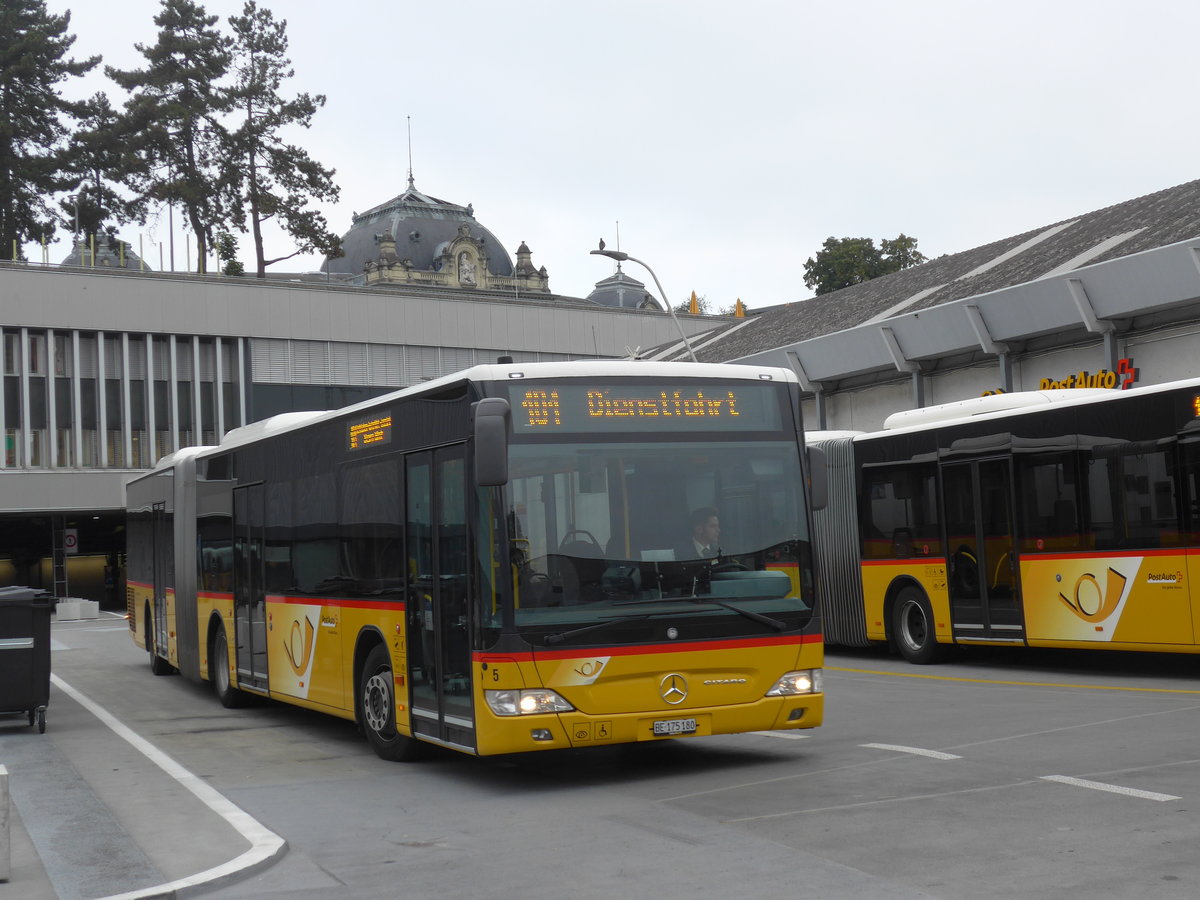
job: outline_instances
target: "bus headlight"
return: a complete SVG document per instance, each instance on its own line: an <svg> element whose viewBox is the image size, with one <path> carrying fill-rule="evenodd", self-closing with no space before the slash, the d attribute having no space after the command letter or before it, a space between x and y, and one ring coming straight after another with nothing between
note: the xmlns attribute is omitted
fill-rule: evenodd
<svg viewBox="0 0 1200 900"><path fill-rule="evenodd" d="M821 669L812 669L789 672L782 676L766 694L766 696L787 696L805 694L819 693L823 691L823 673Z"/></svg>
<svg viewBox="0 0 1200 900"><path fill-rule="evenodd" d="M486 701L493 713L499 716L512 716L572 711L574 707L554 691L546 689L528 689L526 690L488 690L484 691Z"/></svg>

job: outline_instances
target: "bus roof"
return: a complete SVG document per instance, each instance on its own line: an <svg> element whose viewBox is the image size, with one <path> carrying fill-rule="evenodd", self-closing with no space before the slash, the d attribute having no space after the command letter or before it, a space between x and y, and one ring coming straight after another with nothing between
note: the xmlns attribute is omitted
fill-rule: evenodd
<svg viewBox="0 0 1200 900"><path fill-rule="evenodd" d="M1034 413L1052 406L1080 406L1104 403L1141 394L1156 393L1185 388L1200 390L1200 377L1139 387L1126 391L1107 389L1068 389L1022 392L973 398L940 405L898 412L887 417L882 430L858 435L857 440L883 437L894 433L918 431L947 424L961 424L967 421L1000 419Z"/></svg>
<svg viewBox="0 0 1200 900"><path fill-rule="evenodd" d="M642 360L578 360L562 362L495 363L479 365L335 410L283 413L233 429L225 435L218 447L186 448L194 455L208 455L267 437L292 431L307 425L368 409L402 398L432 393L463 382L502 382L527 378L580 378L637 376L655 378L706 378L799 383L793 370L768 366L710 363L670 362ZM170 460L180 458L174 454L159 461L160 466Z"/></svg>
<svg viewBox="0 0 1200 900"><path fill-rule="evenodd" d="M1113 391L1101 388L1085 388L1081 389L1059 389L985 395L947 403L896 412L886 418L883 426L886 431L984 415L991 413L1018 410L1029 407L1060 403L1071 400L1111 395Z"/></svg>

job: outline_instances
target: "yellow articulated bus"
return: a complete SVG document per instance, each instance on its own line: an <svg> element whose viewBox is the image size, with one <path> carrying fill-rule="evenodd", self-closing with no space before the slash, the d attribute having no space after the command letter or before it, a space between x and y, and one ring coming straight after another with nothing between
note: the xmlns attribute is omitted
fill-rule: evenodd
<svg viewBox="0 0 1200 900"><path fill-rule="evenodd" d="M894 414L878 433L812 432L807 440L825 454L829 478L827 507L815 515L814 544L827 643L853 645L886 641L913 663L934 662L950 644L983 644L1200 653L1200 378L1127 391L1069 389L995 395Z"/></svg>
<svg viewBox="0 0 1200 900"><path fill-rule="evenodd" d="M780 369L640 361L483 365L339 411L281 415L228 433L219 446L181 449L128 485L128 613L133 640L149 651L152 672L210 681L225 705L259 694L355 721L383 758L410 759L428 742L480 755L821 725L823 712L821 628L814 609L807 481L822 484L819 454L808 471L795 375Z"/></svg>

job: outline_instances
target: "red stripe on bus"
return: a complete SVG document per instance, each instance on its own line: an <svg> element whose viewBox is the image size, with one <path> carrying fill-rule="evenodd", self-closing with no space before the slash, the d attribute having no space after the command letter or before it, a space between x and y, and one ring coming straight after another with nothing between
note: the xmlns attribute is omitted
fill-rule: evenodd
<svg viewBox="0 0 1200 900"><path fill-rule="evenodd" d="M769 637L724 641L720 640L648 645L595 647L555 650L542 650L503 654L492 651L474 651L473 656L474 662L494 662L510 660L521 661L567 659L596 655L619 656L669 653L724 649L746 649L764 646L796 646L813 643L820 643L823 639L821 633L786 637Z"/></svg>
<svg viewBox="0 0 1200 900"><path fill-rule="evenodd" d="M914 557L898 559L870 560L863 560L861 565L865 567L870 566L909 566L915 564L946 564L946 557L934 557Z"/></svg>
<svg viewBox="0 0 1200 900"><path fill-rule="evenodd" d="M1059 552L1046 553L1026 552L1019 555L1022 560L1062 560L1087 559L1178 556L1198 551L1182 548L1170 549L1123 550L1095 551Z"/></svg>
<svg viewBox="0 0 1200 900"><path fill-rule="evenodd" d="M380 601L319 597L311 598L276 595L266 595L267 602L294 605L317 605L325 607L367 609L403 610L407 607L405 601Z"/></svg>

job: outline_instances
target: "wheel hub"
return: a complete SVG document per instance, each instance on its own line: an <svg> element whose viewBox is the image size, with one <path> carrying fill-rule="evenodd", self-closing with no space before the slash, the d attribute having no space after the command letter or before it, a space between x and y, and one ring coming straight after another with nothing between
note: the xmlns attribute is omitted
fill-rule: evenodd
<svg viewBox="0 0 1200 900"><path fill-rule="evenodd" d="M377 733L382 731L386 728L389 718L389 709L391 705L390 672L385 670L372 675L366 683L364 692L363 703L364 718L368 726Z"/></svg>

